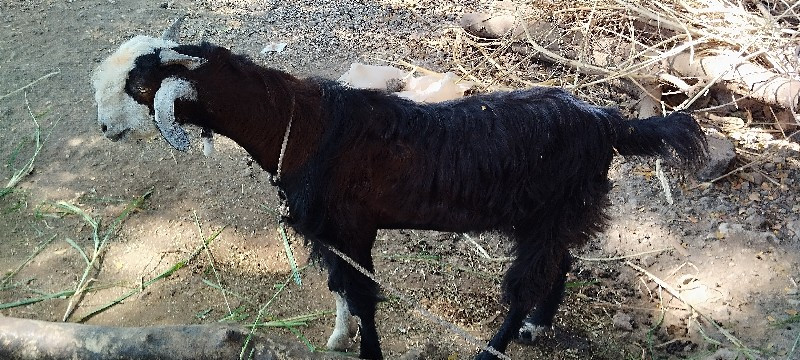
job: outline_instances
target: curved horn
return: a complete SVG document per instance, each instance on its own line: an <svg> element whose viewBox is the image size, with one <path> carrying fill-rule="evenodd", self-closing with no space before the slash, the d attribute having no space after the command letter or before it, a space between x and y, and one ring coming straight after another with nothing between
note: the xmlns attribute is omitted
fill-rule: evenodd
<svg viewBox="0 0 800 360"><path fill-rule="evenodd" d="M190 143L187 133L176 121L175 114L174 102L179 99L184 100L197 100L197 93L193 86L188 81L172 77L163 80L159 89L156 93L154 101L155 123L165 140L174 148L181 151L187 151L189 147Z"/></svg>
<svg viewBox="0 0 800 360"><path fill-rule="evenodd" d="M189 69L189 70L193 70L205 64L207 60L200 57L196 57L180 53L172 49L166 48L160 50L159 54L160 60L162 65L176 65L174 64L182 65Z"/></svg>
<svg viewBox="0 0 800 360"><path fill-rule="evenodd" d="M175 20L171 26L164 31L161 37L162 39L169 40L176 42L179 42L181 26L183 21L186 17L186 15L184 15Z"/></svg>

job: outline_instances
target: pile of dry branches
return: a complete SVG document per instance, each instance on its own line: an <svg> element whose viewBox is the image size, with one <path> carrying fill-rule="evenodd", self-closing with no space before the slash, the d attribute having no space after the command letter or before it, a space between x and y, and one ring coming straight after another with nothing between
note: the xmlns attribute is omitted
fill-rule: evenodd
<svg viewBox="0 0 800 360"><path fill-rule="evenodd" d="M465 78L489 88L518 87L540 84L555 85L571 89L599 103L610 100L620 102L613 94L624 90L634 102L630 108L643 117L670 111L687 109L726 113L744 110L747 118L759 117L782 130L795 129L799 122L800 79L798 75L800 51L800 2L785 0L580 0L576 1L537 1L528 5L500 2L491 14L468 14L462 20L463 32L459 29L453 32L452 52L456 66Z"/></svg>

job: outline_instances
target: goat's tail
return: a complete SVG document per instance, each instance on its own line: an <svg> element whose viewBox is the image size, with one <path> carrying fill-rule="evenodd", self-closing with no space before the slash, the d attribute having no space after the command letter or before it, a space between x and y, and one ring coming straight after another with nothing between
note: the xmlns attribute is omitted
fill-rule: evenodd
<svg viewBox="0 0 800 360"><path fill-rule="evenodd" d="M698 167L706 160L708 153L708 147L705 135L698 124L688 113L676 112L663 117L657 116L639 120L623 120L616 111L610 110L615 113L611 117L618 121L612 121L616 137L614 146L621 155L648 156L660 156L674 165L685 167Z"/></svg>

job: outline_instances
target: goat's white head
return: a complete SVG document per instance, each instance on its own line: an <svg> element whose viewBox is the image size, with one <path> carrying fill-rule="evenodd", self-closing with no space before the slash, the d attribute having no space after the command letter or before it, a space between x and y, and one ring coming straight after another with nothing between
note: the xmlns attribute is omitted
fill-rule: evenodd
<svg viewBox="0 0 800 360"><path fill-rule="evenodd" d="M196 100L196 90L187 80L173 76L158 78L164 74L155 74L162 68L173 65L181 65L190 71L204 64L204 59L179 53L173 49L178 46L178 35L181 18L159 37L137 36L126 42L98 66L92 75L92 79L98 111L98 121L105 136L115 141L128 136L141 137L151 135L158 129L171 146L179 150L188 150L189 141L185 131L176 122L174 111L174 101L178 99L187 100Z"/></svg>

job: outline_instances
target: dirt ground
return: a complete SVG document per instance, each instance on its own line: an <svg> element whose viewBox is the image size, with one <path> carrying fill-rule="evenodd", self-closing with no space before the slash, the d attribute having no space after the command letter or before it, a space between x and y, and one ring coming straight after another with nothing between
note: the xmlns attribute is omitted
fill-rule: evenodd
<svg viewBox="0 0 800 360"><path fill-rule="evenodd" d="M0 273L14 275L0 283L0 305L75 289L87 264L71 242L92 254L92 228L78 216L65 214L57 202L71 203L102 222L105 230L134 198L153 191L142 207L130 215L110 241L68 321L76 321L131 290L144 289L85 322L125 326L254 321L259 308L272 298L290 274L273 212L277 199L265 173L255 166L244 151L227 139L217 139L217 153L208 159L196 148L185 154L171 150L162 139L115 143L103 138L96 121L90 74L95 65L124 41L137 34L157 35L177 17L186 13L185 42L208 40L249 55L261 63L296 74L337 77L354 61L412 59L433 70L450 71L449 54L440 50L461 13L487 9L476 0L457 5L444 1L377 1L329 2L310 0L291 2L235 0L211 1L5 1L0 4L0 152L7 177L32 155L33 116L42 128L43 147L35 161L35 169L11 194L0 198ZM800 358L798 315L800 304L798 249L800 242L800 155L797 144L778 140L753 127L736 144L770 153L754 167L705 187L691 177L667 171L675 203L666 202L652 160L616 159L612 169L612 226L588 246L573 252L579 258L570 274L569 289L553 330L533 346L512 345L507 354L514 359L614 359L693 358L732 359L746 355L767 359ZM465 235L414 231L381 232L374 252L378 276L415 302L485 341L502 321L505 309L498 297L507 244L494 234L468 236L495 259L484 259ZM476 353L475 345L414 313L413 306L392 297L381 305L377 316L384 352L390 359L400 357L466 359ZM275 319L325 312L306 326L263 330L298 345L305 341L322 351L333 322L333 299L325 286L325 272L313 265L302 270L302 287L290 282L266 309L264 318ZM61 322L72 298L59 297L0 310L0 315ZM214 231L223 231L185 267L158 281L148 282L194 252ZM287 42L285 52L261 54L261 48L272 42ZM301 267L308 261L300 239L292 244ZM675 295L656 286L654 277L673 287ZM33 81L53 72L50 76L18 92Z"/></svg>

